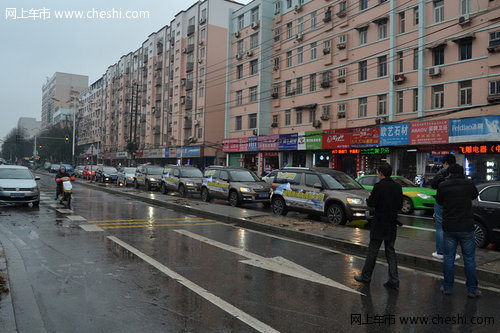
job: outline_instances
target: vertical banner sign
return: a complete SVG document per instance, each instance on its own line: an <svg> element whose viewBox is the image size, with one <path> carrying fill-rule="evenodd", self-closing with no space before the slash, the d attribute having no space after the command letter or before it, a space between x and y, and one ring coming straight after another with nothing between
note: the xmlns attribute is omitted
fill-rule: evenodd
<svg viewBox="0 0 500 333"><path fill-rule="evenodd" d="M306 136L305 132L300 132L298 133L297 146L297 150L306 150Z"/></svg>
<svg viewBox="0 0 500 333"><path fill-rule="evenodd" d="M403 145L409 145L409 123L404 123L400 124L380 125L380 137L379 144L380 146Z"/></svg>
<svg viewBox="0 0 500 333"><path fill-rule="evenodd" d="M410 145L437 144L448 143L449 131L448 120L437 120L435 121L429 121L413 123L410 123Z"/></svg>
<svg viewBox="0 0 500 333"><path fill-rule="evenodd" d="M322 149L322 145L323 131L321 130L317 130L315 131L306 131L305 133L306 139L305 137L306 145L306 149L309 150L320 150Z"/></svg>
<svg viewBox="0 0 500 333"><path fill-rule="evenodd" d="M248 151L257 151L258 149L258 137L254 136L255 137L249 137L248 140Z"/></svg>
<svg viewBox="0 0 500 333"><path fill-rule="evenodd" d="M323 132L322 145L322 149L330 149L345 148L349 148L350 145L351 133L348 129L337 129L335 130L324 130Z"/></svg>

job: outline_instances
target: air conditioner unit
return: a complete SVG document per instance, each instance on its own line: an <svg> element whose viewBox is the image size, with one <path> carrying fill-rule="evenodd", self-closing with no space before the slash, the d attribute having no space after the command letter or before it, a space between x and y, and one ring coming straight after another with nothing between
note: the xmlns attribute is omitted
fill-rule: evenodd
<svg viewBox="0 0 500 333"><path fill-rule="evenodd" d="M461 26L462 25L466 24L470 22L470 18L469 14L465 14L465 15L460 16L458 20L458 22Z"/></svg>
<svg viewBox="0 0 500 333"><path fill-rule="evenodd" d="M197 120L193 120L193 124L194 126L198 126L199 125L199 121Z"/></svg>
<svg viewBox="0 0 500 333"><path fill-rule="evenodd" d="M256 22L252 22L251 27L252 29L256 29L259 28L259 23L257 20Z"/></svg>
<svg viewBox="0 0 500 333"><path fill-rule="evenodd" d="M295 94L295 90L296 89L293 88L289 89L288 94L290 95L294 95Z"/></svg>
<svg viewBox="0 0 500 333"><path fill-rule="evenodd" d="M324 48L323 51L324 56L325 55L330 53L330 48Z"/></svg>
<svg viewBox="0 0 500 333"><path fill-rule="evenodd" d="M330 81L323 81L321 82L321 86L322 88L326 88L330 87Z"/></svg>
<svg viewBox="0 0 500 333"><path fill-rule="evenodd" d="M274 65L273 68L274 72L275 71L279 70L279 66L278 65Z"/></svg>
<svg viewBox="0 0 500 333"><path fill-rule="evenodd" d="M242 58L242 54L238 54L240 53L236 54L236 58L237 60L241 60Z"/></svg>
<svg viewBox="0 0 500 333"><path fill-rule="evenodd" d="M274 37L274 41L279 41L280 39L280 35L275 35Z"/></svg>
<svg viewBox="0 0 500 333"><path fill-rule="evenodd" d="M338 111L337 116L338 119L342 119L346 117L345 111Z"/></svg>
<svg viewBox="0 0 500 333"><path fill-rule="evenodd" d="M184 78L183 77L180 81L181 86L185 86L186 84L186 79Z"/></svg>
<svg viewBox="0 0 500 333"><path fill-rule="evenodd" d="M298 12L302 11L302 5L300 4L298 4L296 5L294 10L296 11L294 12Z"/></svg>
<svg viewBox="0 0 500 333"><path fill-rule="evenodd" d="M429 76L436 76L441 74L441 70L440 67L432 67L430 68L429 69Z"/></svg>
<svg viewBox="0 0 500 333"><path fill-rule="evenodd" d="M338 82L341 83L345 83L345 77L338 77Z"/></svg>
<svg viewBox="0 0 500 333"><path fill-rule="evenodd" d="M240 36L240 32L238 31L234 33L235 38L239 38Z"/></svg>
<svg viewBox="0 0 500 333"><path fill-rule="evenodd" d="M340 18L342 18L346 16L346 10L344 9L340 10L339 10L336 15Z"/></svg>
<svg viewBox="0 0 500 333"><path fill-rule="evenodd" d="M318 120L314 120L312 124L313 126L313 127L317 128L321 127L321 122Z"/></svg>
<svg viewBox="0 0 500 333"><path fill-rule="evenodd" d="M200 18L199 23L199 24L203 24L206 23L206 19L207 18L204 17Z"/></svg>
<svg viewBox="0 0 500 333"><path fill-rule="evenodd" d="M252 134L253 132L253 135L257 136L258 134L258 129L253 129Z"/></svg>
<svg viewBox="0 0 500 333"><path fill-rule="evenodd" d="M199 58L201 59L198 59L198 63L200 63L201 64L203 60L204 59Z"/></svg>
<svg viewBox="0 0 500 333"><path fill-rule="evenodd" d="M346 43L339 43L338 42L337 47L340 51L340 49L345 49L346 47Z"/></svg>
<svg viewBox="0 0 500 333"><path fill-rule="evenodd" d="M253 51L251 50L249 51L247 51L247 57L252 57L253 55Z"/></svg>
<svg viewBox="0 0 500 333"><path fill-rule="evenodd" d="M328 120L329 120L329 116L327 115L322 115L320 118L320 119L325 121Z"/></svg>
<svg viewBox="0 0 500 333"><path fill-rule="evenodd" d="M183 96L181 96L180 101L181 104L185 104L185 97Z"/></svg>
<svg viewBox="0 0 500 333"><path fill-rule="evenodd" d="M203 39L202 41L201 39L198 43L199 45L203 45L204 43Z"/></svg>
<svg viewBox="0 0 500 333"><path fill-rule="evenodd" d="M182 48L182 53L187 53L187 48Z"/></svg>
<svg viewBox="0 0 500 333"><path fill-rule="evenodd" d="M278 92L273 92L271 95L271 96L273 99L277 99L279 96Z"/></svg>
<svg viewBox="0 0 500 333"><path fill-rule="evenodd" d="M296 38L297 41L302 41L303 37L303 35L304 34L300 33L298 34L297 34L295 38Z"/></svg>
<svg viewBox="0 0 500 333"><path fill-rule="evenodd" d="M200 77L197 81L198 83L202 83L202 79Z"/></svg>
<svg viewBox="0 0 500 333"><path fill-rule="evenodd" d="M397 83L401 83L405 81L406 79L405 75L403 74L395 74L393 78L393 82Z"/></svg>
<svg viewBox="0 0 500 333"><path fill-rule="evenodd" d="M278 123L277 122L273 122L271 125L271 127L275 128L278 127Z"/></svg>

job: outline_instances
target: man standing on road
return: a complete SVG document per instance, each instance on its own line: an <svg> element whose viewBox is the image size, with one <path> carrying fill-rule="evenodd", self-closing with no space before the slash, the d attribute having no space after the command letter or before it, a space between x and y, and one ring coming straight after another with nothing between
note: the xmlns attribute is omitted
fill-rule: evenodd
<svg viewBox="0 0 500 333"><path fill-rule="evenodd" d="M362 283L369 284L375 265L379 249L383 240L385 247L385 253L388 264L389 279L383 286L399 290L399 282L396 256L394 246L396 240L398 211L402 208L403 200L402 187L391 179L392 171L392 167L387 163L383 163L378 169L378 177L380 181L376 183L367 201L367 205L375 209L373 219L370 230L370 240L367 257L362 272L361 276L354 276L355 280Z"/></svg>
<svg viewBox="0 0 500 333"><path fill-rule="evenodd" d="M434 217L436 232L435 231L436 245L436 251L432 253L432 256L437 259L443 259L444 248L443 231L442 225L443 217L443 207L436 200L434 207ZM443 157L443 168L437 172L431 183L432 188L437 190L440 183L444 181L448 175L448 168L456 163L456 157L452 154L448 154ZM456 259L461 257L457 255Z"/></svg>
<svg viewBox="0 0 500 333"><path fill-rule="evenodd" d="M454 280L454 265L456 252L458 243L460 244L464 261L467 291L470 298L474 298L481 295L478 285L475 260L475 249L474 220L472 210L472 200L478 197L478 192L472 181L464 178L464 170L462 166L455 164L448 167L449 177L439 185L437 193L437 202L443 206L444 253L444 258L443 269L444 279L441 290L445 295L450 295L452 291Z"/></svg>

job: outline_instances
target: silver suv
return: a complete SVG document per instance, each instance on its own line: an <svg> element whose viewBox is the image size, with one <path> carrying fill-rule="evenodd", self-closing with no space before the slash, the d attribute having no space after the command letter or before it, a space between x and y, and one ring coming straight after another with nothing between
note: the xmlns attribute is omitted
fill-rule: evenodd
<svg viewBox="0 0 500 333"><path fill-rule="evenodd" d="M201 197L203 201L208 202L212 198L216 198L228 200L231 206L238 206L244 203L263 203L265 207L269 205L270 189L270 185L263 181L253 172L247 169L240 167L214 167L206 168L201 188Z"/></svg>
<svg viewBox="0 0 500 333"><path fill-rule="evenodd" d="M365 190L361 185L348 175L342 172L326 168L286 168L279 171L274 178L271 191L271 200L272 210L275 215L284 215L290 210L298 211L318 215L326 215L330 223L337 225L345 224L347 220L364 219L369 216L366 200L369 196L369 191Z"/></svg>

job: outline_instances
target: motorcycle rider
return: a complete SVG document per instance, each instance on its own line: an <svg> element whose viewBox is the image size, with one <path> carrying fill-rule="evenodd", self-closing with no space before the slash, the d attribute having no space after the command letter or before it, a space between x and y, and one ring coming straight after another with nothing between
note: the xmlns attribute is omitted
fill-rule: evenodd
<svg viewBox="0 0 500 333"><path fill-rule="evenodd" d="M57 186L55 200L57 200L59 195L62 194L63 186L62 182L57 182L57 178L58 179L65 177L70 177L66 170L65 166L62 166L61 164L59 171L57 172L55 177Z"/></svg>

